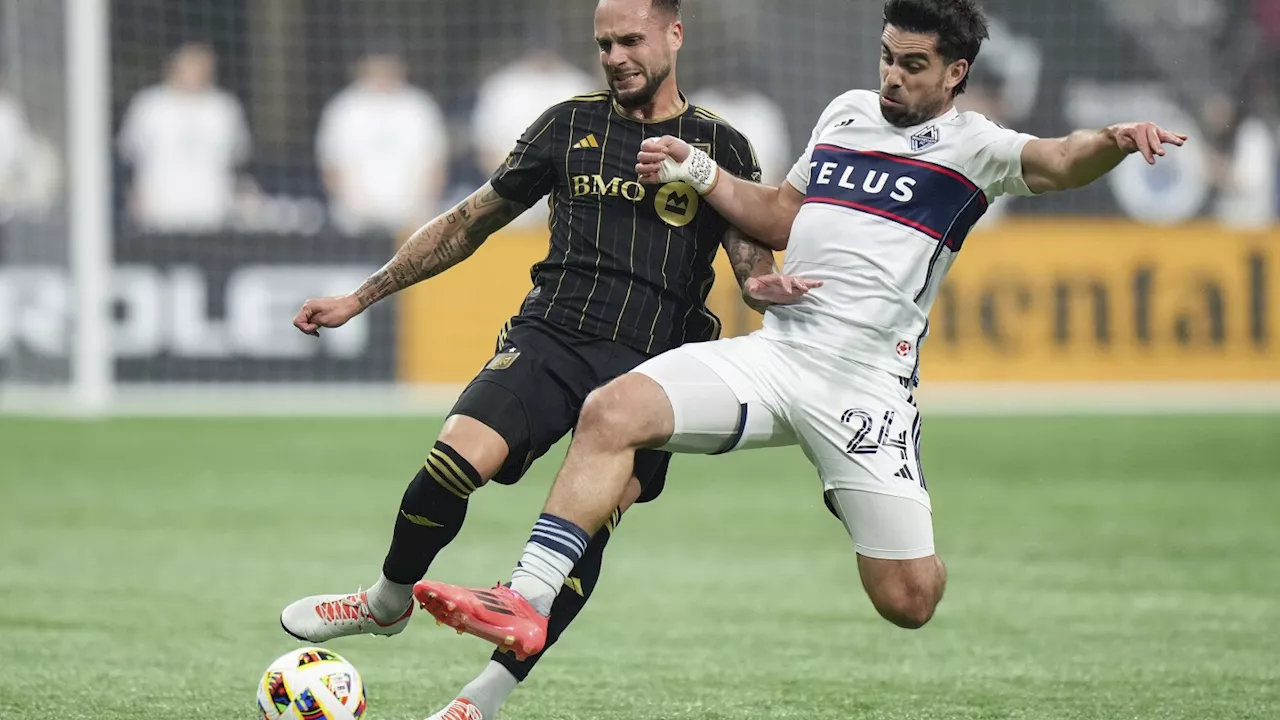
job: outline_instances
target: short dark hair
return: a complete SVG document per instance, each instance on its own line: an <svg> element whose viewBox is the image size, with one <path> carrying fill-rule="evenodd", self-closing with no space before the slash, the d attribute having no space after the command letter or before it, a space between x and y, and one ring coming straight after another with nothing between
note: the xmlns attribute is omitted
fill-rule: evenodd
<svg viewBox="0 0 1280 720"><path fill-rule="evenodd" d="M976 0L887 0L884 7L883 19L885 25L892 25L905 31L917 33L933 33L938 36L937 51L949 64L961 59L967 60L971 67L975 61L983 41L989 37L989 29L984 13ZM953 94L958 96L964 92L969 79L967 75L955 88Z"/></svg>
<svg viewBox="0 0 1280 720"><path fill-rule="evenodd" d="M671 14L676 18L680 18L682 0L652 0L651 7L662 10Z"/></svg>

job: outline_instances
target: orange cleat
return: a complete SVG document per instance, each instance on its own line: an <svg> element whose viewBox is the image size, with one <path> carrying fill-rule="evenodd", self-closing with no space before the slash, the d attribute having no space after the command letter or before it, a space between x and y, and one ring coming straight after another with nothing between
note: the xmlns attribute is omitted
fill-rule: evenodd
<svg viewBox="0 0 1280 720"><path fill-rule="evenodd" d="M435 617L437 621L453 628L460 634L470 634L497 645L500 650L513 652L519 661L541 651L546 644L548 619L540 614L520 595L508 587L500 585L487 589L469 589L428 580L415 584L413 592L421 607Z"/></svg>
<svg viewBox="0 0 1280 720"><path fill-rule="evenodd" d="M468 699L459 697L439 712L431 716L426 720L486 720L480 710Z"/></svg>

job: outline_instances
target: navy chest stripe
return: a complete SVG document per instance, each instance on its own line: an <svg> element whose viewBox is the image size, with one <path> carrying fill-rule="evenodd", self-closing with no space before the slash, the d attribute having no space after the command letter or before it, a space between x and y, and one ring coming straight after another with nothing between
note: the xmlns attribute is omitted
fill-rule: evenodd
<svg viewBox="0 0 1280 720"><path fill-rule="evenodd" d="M810 179L805 202L838 206L884 218L921 233L954 251L958 251L969 231L988 208L985 193L972 181L959 172L936 164L880 152L851 150L828 144L818 144L812 153Z"/></svg>
<svg viewBox="0 0 1280 720"><path fill-rule="evenodd" d="M979 188L974 182L959 172L938 164L920 160L907 158L877 151L860 151L827 144L818 144L814 148L833 152L880 158L895 163L912 166L941 173L961 182L971 191L975 191Z"/></svg>

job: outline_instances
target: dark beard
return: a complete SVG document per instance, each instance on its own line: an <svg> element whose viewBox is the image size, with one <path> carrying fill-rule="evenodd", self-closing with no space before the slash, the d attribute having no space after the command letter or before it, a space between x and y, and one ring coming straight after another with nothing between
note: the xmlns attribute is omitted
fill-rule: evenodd
<svg viewBox="0 0 1280 720"><path fill-rule="evenodd" d="M881 105L882 116L893 126L902 128L914 126L923 122L922 113L902 107L893 107Z"/></svg>
<svg viewBox="0 0 1280 720"><path fill-rule="evenodd" d="M889 123L897 127L903 128L915 126L926 122L938 116L946 101L945 94L939 86L939 100L922 107L912 109L905 107L891 107L881 104L880 108L883 116Z"/></svg>
<svg viewBox="0 0 1280 720"><path fill-rule="evenodd" d="M612 82L610 85L614 98L619 105L629 110L649 104L654 98L663 82L669 77L671 70L670 65L662 70L652 75L645 75L647 81L640 89L632 92L624 97L614 88Z"/></svg>

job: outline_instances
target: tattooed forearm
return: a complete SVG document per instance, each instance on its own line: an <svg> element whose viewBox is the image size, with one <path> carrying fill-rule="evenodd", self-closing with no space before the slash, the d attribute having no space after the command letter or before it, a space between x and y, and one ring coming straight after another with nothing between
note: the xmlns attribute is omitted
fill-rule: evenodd
<svg viewBox="0 0 1280 720"><path fill-rule="evenodd" d="M363 309L393 293L439 274L472 255L489 236L509 223L528 208L524 205L503 198L488 183L447 213L425 225L412 235L389 262L367 280L355 293Z"/></svg>
<svg viewBox="0 0 1280 720"><path fill-rule="evenodd" d="M731 227L725 234L724 245L730 259L736 279L740 287L744 288L743 298L747 305L758 312L764 312L769 303L748 296L745 291L745 283L750 278L778 272L772 251L745 235L740 230Z"/></svg>

